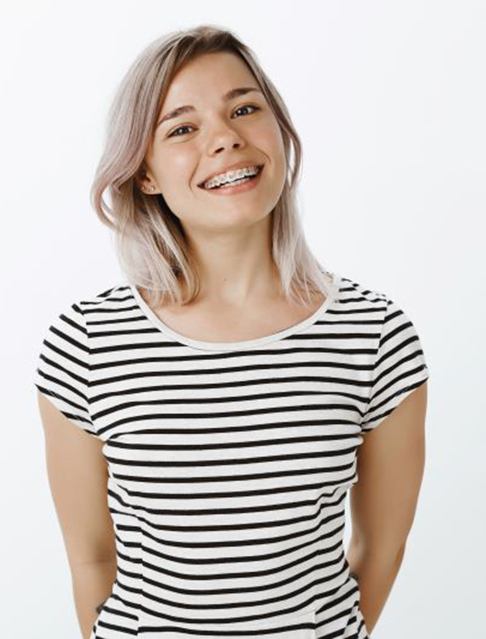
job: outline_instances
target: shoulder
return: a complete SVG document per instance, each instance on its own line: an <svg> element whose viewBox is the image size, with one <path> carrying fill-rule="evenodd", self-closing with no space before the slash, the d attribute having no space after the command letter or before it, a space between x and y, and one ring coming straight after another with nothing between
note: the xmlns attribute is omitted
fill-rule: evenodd
<svg viewBox="0 0 486 639"><path fill-rule="evenodd" d="M73 300L64 305L64 310L58 316L59 318L76 316L81 319L88 330L92 319L95 315L104 316L108 319L111 314L132 309L134 300L131 288L128 283L119 282L107 289L90 291L83 295L79 295Z"/></svg>
<svg viewBox="0 0 486 639"><path fill-rule="evenodd" d="M356 311L358 319L362 320L363 325L375 327L376 333L383 338L383 333L403 333L404 330L417 331L408 310L396 297L380 289L367 286L360 281L346 276L341 276L339 291L339 301L342 302L343 312L351 312Z"/></svg>
<svg viewBox="0 0 486 639"><path fill-rule="evenodd" d="M111 306L123 305L123 302L132 297L131 287L128 283L119 282L107 289L91 291L82 296L78 296L77 300L74 304L78 305L81 311L88 311L93 308L107 308Z"/></svg>
<svg viewBox="0 0 486 639"><path fill-rule="evenodd" d="M348 326L348 322L353 323L349 333L359 354L358 371L360 381L368 390L366 408L361 417L362 433L376 428L401 401L429 377L429 370L419 332L407 309L392 296L376 288L371 288L349 277L342 277L339 289L339 315L338 320L342 320L344 326Z"/></svg>
<svg viewBox="0 0 486 639"><path fill-rule="evenodd" d="M89 345L91 335L96 335L98 330L104 331L103 323L109 327L109 322L128 315L130 308L134 309L134 299L129 283L117 283L107 289L89 291L85 294L80 294L59 304L58 308L52 308L47 311L47 319L43 329L44 337L44 345L51 346L55 344L60 345L71 351L73 347L80 348L89 351Z"/></svg>
<svg viewBox="0 0 486 639"><path fill-rule="evenodd" d="M367 309L379 311L386 311L386 307L391 301L388 294L376 288L371 288L360 281L345 275L341 275L339 285L339 300L348 305L350 309L363 310Z"/></svg>

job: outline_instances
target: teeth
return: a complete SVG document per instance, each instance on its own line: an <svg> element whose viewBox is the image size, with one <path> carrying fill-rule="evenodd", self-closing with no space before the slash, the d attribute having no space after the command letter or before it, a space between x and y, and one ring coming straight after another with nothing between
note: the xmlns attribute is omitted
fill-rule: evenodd
<svg viewBox="0 0 486 639"><path fill-rule="evenodd" d="M250 167L245 167L245 168L227 172L214 177L204 183L204 188L208 189L216 187L226 183L230 183L248 176L252 176L257 174L259 170L257 166Z"/></svg>

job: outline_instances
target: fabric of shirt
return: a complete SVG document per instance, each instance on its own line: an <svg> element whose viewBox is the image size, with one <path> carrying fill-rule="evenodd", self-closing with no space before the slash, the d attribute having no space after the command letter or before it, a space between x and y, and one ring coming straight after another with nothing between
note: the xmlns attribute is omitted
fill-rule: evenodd
<svg viewBox="0 0 486 639"><path fill-rule="evenodd" d="M35 385L73 425L100 440L108 469L107 502L116 538L117 574L108 597L100 609L89 639L126 639L130 637L174 639L225 639L267 637L274 639L369 639L361 608L359 584L346 559L343 541L346 493L358 481L357 453L368 432L378 427L405 398L429 377L417 329L401 307L385 295L337 273L329 273L332 287L323 304L313 314L295 325L262 338L230 342L214 342L192 339L173 330L152 311L135 285L126 282L68 305L46 331L35 374Z"/></svg>

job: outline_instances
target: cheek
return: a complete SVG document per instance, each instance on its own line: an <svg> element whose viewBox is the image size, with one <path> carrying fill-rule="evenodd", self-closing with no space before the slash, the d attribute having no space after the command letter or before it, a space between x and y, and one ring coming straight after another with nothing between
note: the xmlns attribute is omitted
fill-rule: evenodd
<svg viewBox="0 0 486 639"><path fill-rule="evenodd" d="M282 134L276 120L272 119L272 121L261 127L256 136L256 145L262 149L272 160L275 167L281 167L285 165L285 152Z"/></svg>
<svg viewBox="0 0 486 639"><path fill-rule="evenodd" d="M197 158L195 153L190 151L186 145L183 149L172 149L159 159L157 168L158 178L158 182L163 192L171 193L177 196L177 193L182 194L181 186L190 184L194 177L194 172L197 166Z"/></svg>
<svg viewBox="0 0 486 639"><path fill-rule="evenodd" d="M178 177L181 179L188 178L191 174L197 164L196 153L190 150L190 147L186 144L183 149L181 144L181 149L174 150L167 159L167 172L173 176Z"/></svg>

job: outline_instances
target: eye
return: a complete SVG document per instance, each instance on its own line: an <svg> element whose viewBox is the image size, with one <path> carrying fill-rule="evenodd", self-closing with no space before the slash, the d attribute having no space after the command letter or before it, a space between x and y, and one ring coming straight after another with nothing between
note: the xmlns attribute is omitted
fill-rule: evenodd
<svg viewBox="0 0 486 639"><path fill-rule="evenodd" d="M241 110L239 109L244 109L249 107L257 111L258 110L260 110L260 107L254 105L248 104L237 108L235 111L235 112Z"/></svg>
<svg viewBox="0 0 486 639"><path fill-rule="evenodd" d="M166 136L169 137L179 137L185 133L180 134L180 135L176 133L179 131L184 129L193 128L189 125L181 125ZM248 104L242 106L235 109L235 113L240 110L248 108L253 109L257 112L261 108L255 105Z"/></svg>
<svg viewBox="0 0 486 639"><path fill-rule="evenodd" d="M179 137L179 135L176 135L177 131L179 131L182 129L192 128L190 126L184 125L175 129L172 133L168 134L167 138L168 137Z"/></svg>

